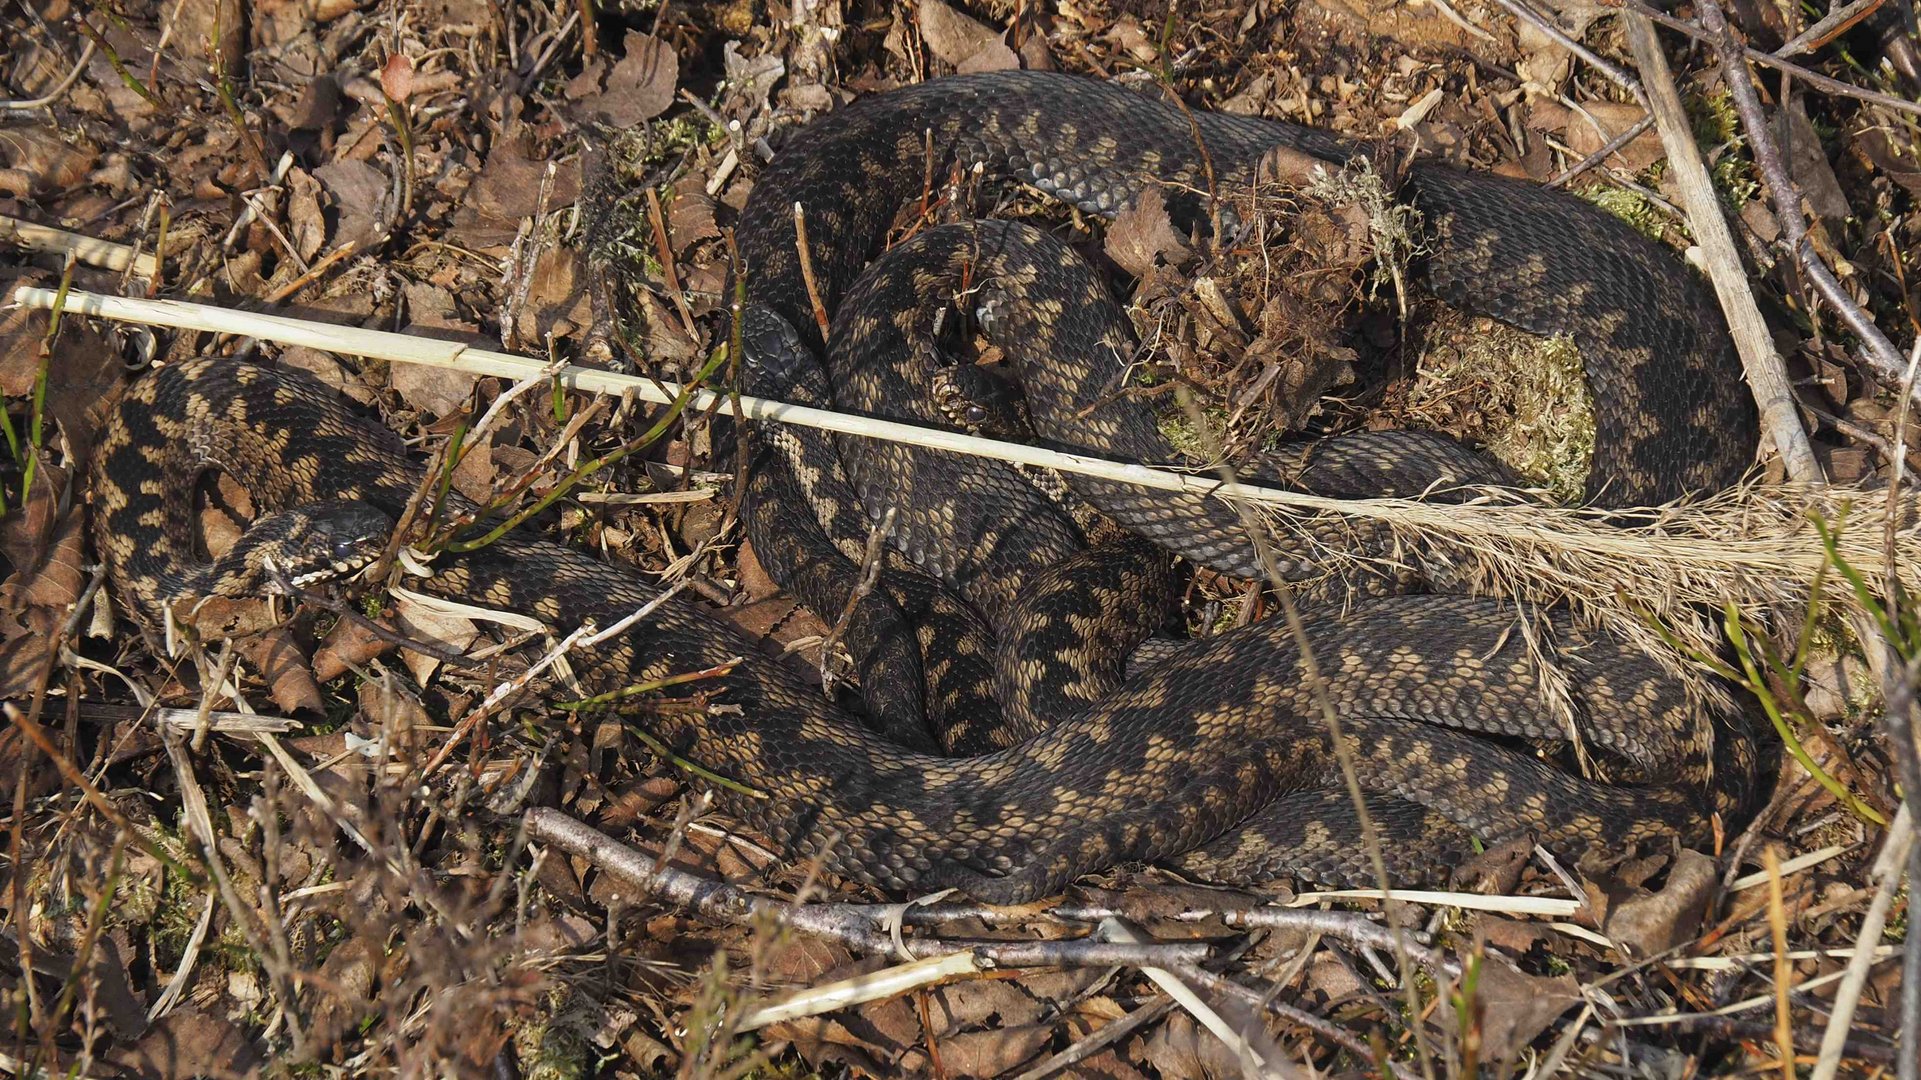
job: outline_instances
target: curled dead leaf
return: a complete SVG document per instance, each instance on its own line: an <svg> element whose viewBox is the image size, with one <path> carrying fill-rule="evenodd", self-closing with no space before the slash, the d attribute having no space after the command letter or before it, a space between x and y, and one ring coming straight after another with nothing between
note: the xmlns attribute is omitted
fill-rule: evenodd
<svg viewBox="0 0 1921 1080"><path fill-rule="evenodd" d="M672 47L660 39L631 30L626 34L621 58L610 65L605 56L595 57L566 87L566 96L576 102L572 111L579 117L623 127L641 123L663 114L673 103L678 80L678 59Z"/></svg>
<svg viewBox="0 0 1921 1080"><path fill-rule="evenodd" d="M1700 852L1684 849L1678 851L1662 888L1654 893L1635 886L1624 900L1617 898L1602 923L1603 932L1634 956L1643 957L1659 953L1696 937L1718 885L1715 861Z"/></svg>
<svg viewBox="0 0 1921 1080"><path fill-rule="evenodd" d="M70 191L84 182L98 157L97 151L80 136L69 137L54 127L39 125L0 126L0 192L21 197L35 197Z"/></svg>
<svg viewBox="0 0 1921 1080"><path fill-rule="evenodd" d="M1186 240L1173 226L1166 209L1164 197L1157 187L1143 188L1134 204L1118 213L1106 232L1105 251L1125 271L1137 277L1144 277L1158 265L1179 266L1188 261L1193 253Z"/></svg>

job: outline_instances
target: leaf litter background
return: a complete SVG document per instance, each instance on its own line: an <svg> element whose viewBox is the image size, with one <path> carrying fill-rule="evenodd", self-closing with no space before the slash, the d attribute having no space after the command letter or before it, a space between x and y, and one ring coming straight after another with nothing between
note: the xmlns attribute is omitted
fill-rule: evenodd
<svg viewBox="0 0 1921 1080"><path fill-rule="evenodd" d="M0 381L11 429L0 533L0 673L9 848L0 863L0 981L12 1007L0 1067L109 1075L1017 1075L1043 1061L1053 1075L1180 1078L1241 1075L1233 1054L1131 968L1003 972L734 1037L720 1021L745 1001L896 964L765 926L713 926L519 833L519 810L553 804L688 871L779 894L859 891L815 878L697 812L680 780L612 718L555 714L530 697L472 723L490 681L389 643L325 611L178 663L113 619L84 535L85 457L101 410L132 364L221 350L309 370L429 449L481 414L503 386L456 373L185 333L160 334L15 310L0 313ZM1481 0L1007 4L490 3L485 0L198 0L88 5L51 0L0 12L0 93L49 103L0 113L0 214L130 244L161 260L155 283L0 245L4 281L185 298L462 340L684 377L722 341L728 231L761 162L804 119L851 96L957 69L1057 68L1112 76L1164 72L1198 105L1313 122L1545 181L1641 119L1639 107L1533 26ZM1471 991L1421 982L1414 1016L1391 958L1323 937L1163 917L1246 902L1147 871L1116 871L1071 899L1126 908L1163 937L1214 940L1230 974L1293 1008L1263 1020L1287 1058L1338 1071L1503 1072L1541 1062L1592 1073L1778 1069L1781 1023L1801 1055L1819 1042L1833 981L1776 1001L1767 887L1726 890L1772 844L1781 858L1830 853L1786 878L1779 917L1792 950L1853 947L1878 837L1788 763L1774 806L1721 864L1688 853L1599 875L1570 922L1417 906L1400 916L1478 972ZM1582 406L1514 390L1511 371L1551 367L1482 324L1425 310L1404 329L1389 297L1365 305L1351 220L1294 209L1292 263L1237 267L1202 258L1149 201L1103 232L1075 222L1086 251L1140 278L1132 308L1162 374L1195 390L1237 445L1286 429L1421 423L1494 443ZM781 597L737 540L729 475L713 471L710 429L698 421L592 483L539 526L655 575L675 575L803 671L819 671L823 623ZM1811 93L1778 112L1779 129L1821 253L1897 340L1917 328L1915 196L1921 191L1913 115ZM1866 376L1767 245L1777 234L1709 58L1670 34L1665 42L1833 480L1887 475L1898 397ZM610 401L574 429L537 393L469 448L452 483L476 499L525 479L542 486L618 444L646 410ZM1852 643L1833 639L1805 675L1805 745L1871 806L1894 805L1872 684ZM1837 77L1899 95L1917 91L1915 53L1892 2L1806 61ZM1650 132L1574 185L1659 238L1685 244ZM452 653L483 651L510 633L390 598L364 606L388 627ZM1898 965L1883 961L1868 981L1845 1069L1869 1073L1890 1063ZM243 487L223 479L203 491L206 544L218 551L251 512ZM1476 871L1492 889L1570 896L1555 875L1495 853ZM1735 3L1731 15L1757 48L1790 38L1807 18L1769 3ZM1259 616L1262 602L1203 581L1190 614L1200 631ZM1616 19L1568 4L1561 27L1609 57L1626 55ZM1841 969L1845 957L1781 960L1796 985ZM1538 440L1511 455L1552 483L1560 466ZM1014 937L1064 934L1068 924L1039 917ZM1690 1018L1628 1028L1610 1022L1666 1013ZM1905 892L1883 943L1906 928Z"/></svg>

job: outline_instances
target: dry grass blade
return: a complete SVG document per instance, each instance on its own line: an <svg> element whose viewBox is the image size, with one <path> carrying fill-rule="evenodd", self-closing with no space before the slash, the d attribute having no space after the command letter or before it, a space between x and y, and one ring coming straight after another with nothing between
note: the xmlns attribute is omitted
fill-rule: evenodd
<svg viewBox="0 0 1921 1080"><path fill-rule="evenodd" d="M1626 511L1502 501L1442 504L1406 499L1343 500L1250 485L1228 485L1214 478L742 396L738 399L743 415L1116 480L1157 489L1208 493L1260 507L1284 508L1295 517L1268 515L1268 525L1283 540L1302 532L1301 515L1377 520L1454 567L1460 585L1501 595L1571 600L1584 611L1651 642L1641 623L1649 615L1668 621L1684 639L1711 649L1720 637L1691 607L1698 604L1756 606L1799 603L1827 555L1812 519L1847 520L1839 554L1872 578L1893 570L1912 588L1921 589L1921 540L1912 529L1897 529L1892 560L1877 538L1890 513L1886 493L1833 487L1740 488L1700 502ZM220 331L349 354L446 367L517 380L548 375L575 389L671 404L685 392L674 384L468 347L458 343L178 302L136 300L70 291L64 306L75 313L175 327ZM14 302L39 307L55 302L54 290L21 287ZM722 395L699 389L686 397L696 411L715 407ZM1361 558L1350 552L1326 551L1330 566Z"/></svg>

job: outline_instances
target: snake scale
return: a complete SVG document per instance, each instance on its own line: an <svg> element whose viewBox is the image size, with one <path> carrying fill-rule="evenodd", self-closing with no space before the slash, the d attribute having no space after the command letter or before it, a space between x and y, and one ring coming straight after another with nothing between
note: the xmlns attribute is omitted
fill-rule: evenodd
<svg viewBox="0 0 1921 1080"><path fill-rule="evenodd" d="M871 722L831 701L726 624L679 597L571 662L590 693L715 667L725 673L669 691L695 702L645 714L650 732L683 758L739 783L715 788L719 806L793 852L888 891L957 887L984 901L1019 902L1057 891L1078 875L1122 862L1160 860L1221 881L1250 881L1290 872L1340 881L1367 877L1322 705L1330 706L1402 880L1440 874L1468 843L1531 837L1562 853L1708 835L1710 809L1738 816L1754 803L1760 756L1740 724L1722 723L1657 661L1554 610L1452 595L1389 596L1311 614L1304 633L1328 697L1318 699L1297 643L1275 619L1192 643L1128 678L1119 655L1167 613L1126 614L1126 598L1163 584L1171 560L1140 536L1229 575L1251 576L1251 543L1214 503L1086 483L1048 497L1054 524L979 529L965 559L916 540L919 519L953 527L917 482L894 489L900 525L880 572L884 599L850 622ZM1189 110L1112 84L1036 72L943 78L856 101L811 124L762 174L735 230L747 272L748 390L787 389L798 401L842 394L842 358L826 386L791 211L804 207L815 287L857 355L890 325L902 282L997 254L980 301L985 328L1048 345L1069 332L1110 335L1105 296L1068 299L1080 277L1052 278L1064 248L988 224L930 231L869 267L901 206L953 167L1027 185L1097 215L1113 215L1149 184L1164 185L1175 214L1195 217L1209 185L1244 184L1262 153L1279 144L1337 163L1359 150L1327 132ZM206 357L161 368L133 384L112 413L94 456L94 538L122 601L149 628L211 596L256 596L285 582L353 571L379 549L422 477L398 438L305 374ZM1755 425L1725 334L1698 283L1667 254L1575 199L1438 165L1416 166L1406 189L1436 228L1424 280L1443 299L1538 332L1570 332L1582 349L1598 405L1594 495L1636 503L1724 486L1751 457ZM772 429L749 476L750 532L761 560L810 605L846 587L849 521L882 475L820 440ZM512 534L488 548L437 563L421 590L534 615L557 627L619 620L659 595L635 576L560 544ZM1161 454L1099 380L1045 364L1021 372L1036 435L1051 442L1155 460ZM1439 440L1413 436L1311 449L1292 481L1320 490L1392 491ZM243 480L261 514L229 553L209 564L195 556L190 492L209 469ZM922 712L965 726L996 685L1023 693L1011 744L960 758L930 753ZM1575 726L1609 782L1579 776L1540 752L1563 742ZM1092 645L1062 625L1112 617L1133 623ZM1029 650L1018 663L992 653L997 635ZM1442 470L1465 459L1435 448Z"/></svg>

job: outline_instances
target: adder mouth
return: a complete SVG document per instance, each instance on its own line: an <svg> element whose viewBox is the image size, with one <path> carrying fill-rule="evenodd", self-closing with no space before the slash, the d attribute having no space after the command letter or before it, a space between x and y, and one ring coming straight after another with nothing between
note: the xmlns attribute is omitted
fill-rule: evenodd
<svg viewBox="0 0 1921 1080"><path fill-rule="evenodd" d="M290 578L291 585L302 588L329 581L341 579L359 571L372 563L374 555L370 553L354 553L340 556L328 563Z"/></svg>
<svg viewBox="0 0 1921 1080"><path fill-rule="evenodd" d="M289 583L299 588L344 579L374 562L385 548L393 526L390 518L382 511L367 504L343 501L302 507L287 515L287 520L295 524L282 543Z"/></svg>

